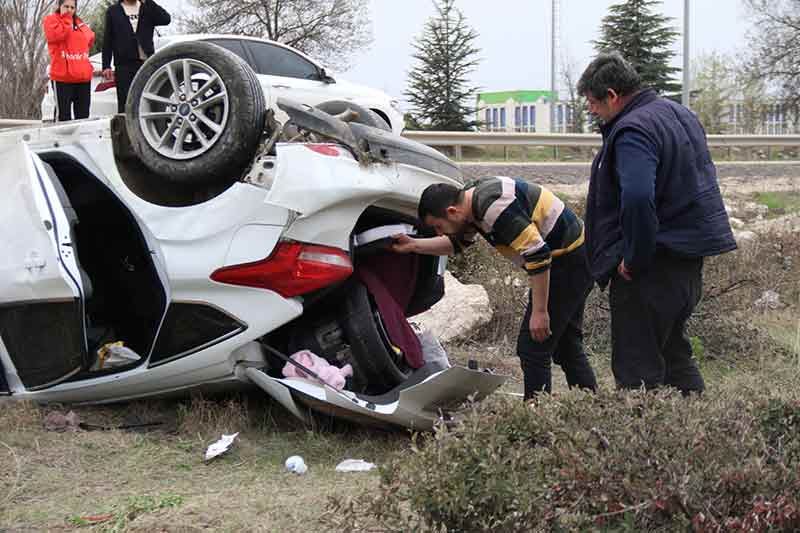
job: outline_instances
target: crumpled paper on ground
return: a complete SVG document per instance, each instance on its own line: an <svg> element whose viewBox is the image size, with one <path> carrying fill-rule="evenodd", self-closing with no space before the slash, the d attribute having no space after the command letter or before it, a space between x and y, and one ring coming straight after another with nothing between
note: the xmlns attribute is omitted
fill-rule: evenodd
<svg viewBox="0 0 800 533"><path fill-rule="evenodd" d="M374 463L369 462L359 459L347 459L338 464L335 469L338 472L359 472L368 471L377 467Z"/></svg>
<svg viewBox="0 0 800 533"><path fill-rule="evenodd" d="M222 435L221 439L209 446L205 454L205 460L207 461L216 457L228 451L239 433L238 432L231 435Z"/></svg>

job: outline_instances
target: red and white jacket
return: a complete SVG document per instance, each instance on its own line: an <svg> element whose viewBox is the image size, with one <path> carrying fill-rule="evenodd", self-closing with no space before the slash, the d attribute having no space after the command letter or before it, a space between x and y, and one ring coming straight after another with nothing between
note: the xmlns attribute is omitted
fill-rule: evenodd
<svg viewBox="0 0 800 533"><path fill-rule="evenodd" d="M43 25L51 58L50 77L53 81L69 83L83 83L92 81L93 67L89 60L89 51L95 39L95 35L88 25L78 18L74 18L78 28L73 30L73 15L62 15L58 13L53 13L44 18Z"/></svg>

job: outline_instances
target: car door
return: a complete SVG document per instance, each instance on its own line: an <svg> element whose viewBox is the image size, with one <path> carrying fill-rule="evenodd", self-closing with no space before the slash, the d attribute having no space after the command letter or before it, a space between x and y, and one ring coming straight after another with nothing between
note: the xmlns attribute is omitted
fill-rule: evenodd
<svg viewBox="0 0 800 533"><path fill-rule="evenodd" d="M331 84L322 81L319 67L307 59L287 48L274 44L261 41L249 40L243 40L253 59L253 66L262 84L270 87L276 96L289 98L298 102L313 106L326 101L334 99L329 88Z"/></svg>
<svg viewBox="0 0 800 533"><path fill-rule="evenodd" d="M4 162L0 174L4 188L0 201L0 377L0 393L11 394L28 390L38 390L58 383L78 372L88 364L81 280L74 253L68 214L62 206L57 187L52 181L44 163L23 143L0 146L0 160Z"/></svg>

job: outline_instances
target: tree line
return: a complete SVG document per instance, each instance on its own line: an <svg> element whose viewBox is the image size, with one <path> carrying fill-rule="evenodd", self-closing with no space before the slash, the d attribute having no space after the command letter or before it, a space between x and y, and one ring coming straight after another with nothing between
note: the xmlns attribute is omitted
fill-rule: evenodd
<svg viewBox="0 0 800 533"><path fill-rule="evenodd" d="M797 130L800 124L800 3L796 0L742 0L752 22L745 51L734 56L713 53L701 55L693 62L691 105L709 133L756 133L768 113L777 113ZM174 31L194 33L229 33L268 38L294 47L335 68L345 69L353 54L366 48L372 40L369 0L190 0L194 8L188 13L174 13ZM412 109L407 116L407 127L418 129L467 130L479 125L475 119L475 97L480 89L470 79L481 60L477 31L471 27L454 0L432 0L436 11L413 39L413 68L409 71L405 96ZM5 48L0 63L0 118L37 118L47 79L48 52L40 21L56 8L56 0L0 0L0 36ZM680 69L671 66L680 33L670 18L659 13L660 0L623 0L612 5L600 24L600 36L594 43L596 51L618 50L633 63L645 83L668 97L680 98ZM580 67L566 53L559 68L564 102L572 119L571 130L582 131L587 120L585 100L574 90ZM90 23L98 37L93 52L100 51L105 10L114 0L89 0L80 3L80 15ZM730 131L734 120L737 131Z"/></svg>
<svg viewBox="0 0 800 533"><path fill-rule="evenodd" d="M735 56L713 52L699 56L692 64L692 86L690 104L708 133L773 133L762 129L766 118L787 123L796 131L800 131L800 0L742 0L753 23L747 37L747 50ZM469 26L453 0L436 0L437 12L415 42L417 64L409 75L409 87L406 95L414 107L409 122L411 127L451 130L466 130L475 126L474 107L458 105L468 99L447 102L447 98L474 97L478 90L468 84L467 76L477 64L478 49L473 45L478 35ZM600 25L600 36L594 43L596 53L618 50L631 61L641 76L645 86L653 87L664 96L680 100L682 88L680 77L681 69L672 66L676 41L682 36L671 19L659 13L660 0L624 0L612 5ZM566 53L559 67L563 102L571 119L568 131L583 132L588 119L585 98L574 90L581 67ZM461 119L454 119L452 110L462 108Z"/></svg>

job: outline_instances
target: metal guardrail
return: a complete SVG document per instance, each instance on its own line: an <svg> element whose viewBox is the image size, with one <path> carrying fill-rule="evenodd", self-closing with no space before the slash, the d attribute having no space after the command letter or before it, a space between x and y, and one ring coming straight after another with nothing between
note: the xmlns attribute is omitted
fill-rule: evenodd
<svg viewBox="0 0 800 533"><path fill-rule="evenodd" d="M600 134L565 134L502 132L452 132L430 131L406 131L402 136L430 146L455 147L455 159L461 159L461 148L465 146L533 146L556 147L591 147L598 148L603 144ZM800 135L707 135L709 147L755 147L800 146Z"/></svg>
<svg viewBox="0 0 800 533"><path fill-rule="evenodd" d="M403 136L429 146L444 146L455 147L458 157L463 146L534 146L557 147L601 147L602 141L600 134L592 134L500 132L454 132L405 130ZM800 146L800 135L707 135L709 147L760 147L783 146ZM34 127L42 124L40 120L0 119L0 129L16 127Z"/></svg>
<svg viewBox="0 0 800 533"><path fill-rule="evenodd" d="M530 146L563 146L600 147L602 143L601 135L595 134L561 134L506 132L453 132L431 131L411 131L407 130L403 132L403 136L429 146L488 146L492 145L511 146L517 145Z"/></svg>
<svg viewBox="0 0 800 533"><path fill-rule="evenodd" d="M0 129L3 129L17 127L34 127L42 124L42 122L38 120L32 120L10 119L0 119Z"/></svg>

